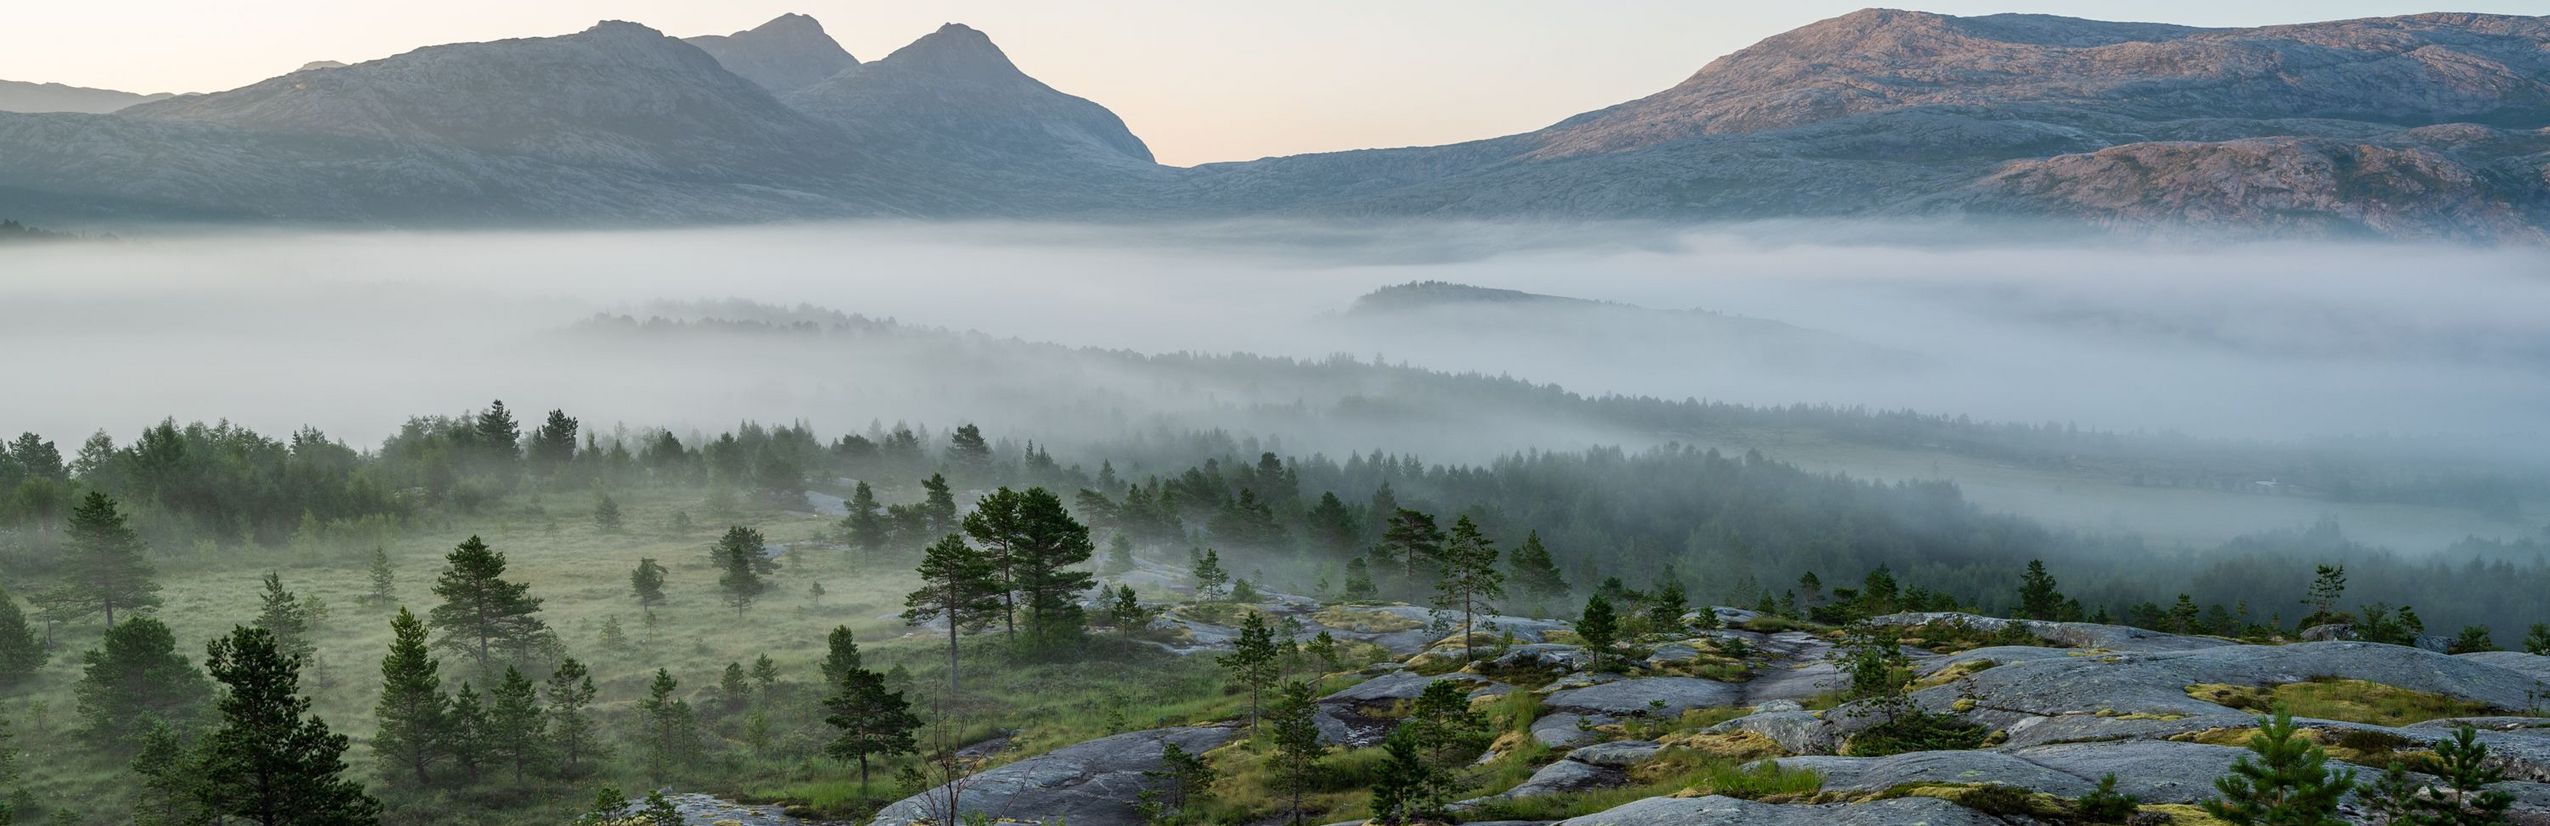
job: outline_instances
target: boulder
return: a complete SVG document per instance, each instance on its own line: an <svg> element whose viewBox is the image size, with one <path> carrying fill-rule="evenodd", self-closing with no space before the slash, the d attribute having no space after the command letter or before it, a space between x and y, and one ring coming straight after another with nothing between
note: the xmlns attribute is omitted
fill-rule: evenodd
<svg viewBox="0 0 2550 826"><path fill-rule="evenodd" d="M1618 717L1644 715L1670 720L1688 710L1735 705L1743 701L1745 693L1740 686L1705 679L1681 677L1655 677L1625 680L1552 693L1543 702L1549 708Z"/></svg>
<svg viewBox="0 0 2550 826"><path fill-rule="evenodd" d="M2212 784L2247 750L2235 747L2156 740L2133 740L2116 742L2062 744L2011 750L2013 755L2028 762L2093 783L2104 775L2113 774L2118 778L2118 790L2151 803L2186 803L2212 797L2216 792Z"/></svg>
<svg viewBox="0 0 2550 826"><path fill-rule="evenodd" d="M1533 722L1530 731L1532 736L1543 745L1553 748L1570 748L1594 742L1600 738L1600 733L1590 730L1591 726L1600 725L1577 713L1559 712L1542 716Z"/></svg>
<svg viewBox="0 0 2550 826"><path fill-rule="evenodd" d="M2159 652L2196 650L2237 644L2227 639L2171 634L2132 627L2086 623L2004 619L1957 612L1907 612L1872 618L1869 622L1888 625L1911 626L1949 622L1962 623L1980 631L1996 632L2013 625L2021 626L2027 633L2063 646L2121 652Z"/></svg>
<svg viewBox="0 0 2550 826"><path fill-rule="evenodd" d="M1558 822L1560 826L1911 826L2008 826L2004 821L1939 799L1907 798L1843 805L1778 805L1718 796L1686 798L1661 797L1643 799L1608 810Z"/></svg>
<svg viewBox="0 0 2550 826"><path fill-rule="evenodd" d="M1654 742L1638 740L1629 740L1596 744L1575 749L1565 756L1564 760L1617 769L1626 769L1654 758L1662 749Z"/></svg>
<svg viewBox="0 0 2550 826"><path fill-rule="evenodd" d="M1784 768L1812 770L1824 775L1827 790L1879 791L1907 784L1973 784L1996 783L2073 798L2094 789L2095 783L2071 773L2059 771L2001 751L1938 751L1910 753L1877 758L1814 756L1777 758L1772 761Z"/></svg>
<svg viewBox="0 0 2550 826"><path fill-rule="evenodd" d="M1628 774L1620 769L1594 765L1571 760L1560 760L1540 769L1522 783L1489 799L1519 799L1553 794L1619 787L1628 783Z"/></svg>
<svg viewBox="0 0 2550 826"><path fill-rule="evenodd" d="M1008 817L1052 822L1060 818L1079 826L1140 826L1142 821L1133 808L1138 793L1154 782L1143 773L1158 770L1164 745L1172 743L1189 752L1200 753L1230 740L1238 730L1232 726L1207 726L1134 732L1096 739L985 771L966 780L960 802L963 812L996 818ZM902 826L930 818L929 796L945 793L936 789L886 806L872 821L872 826Z"/></svg>

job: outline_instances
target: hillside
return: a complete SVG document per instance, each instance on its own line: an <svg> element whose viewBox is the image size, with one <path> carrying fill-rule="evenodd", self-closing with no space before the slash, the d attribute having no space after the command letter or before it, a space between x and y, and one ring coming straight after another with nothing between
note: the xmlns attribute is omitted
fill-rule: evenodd
<svg viewBox="0 0 2550 826"><path fill-rule="evenodd" d="M100 114L116 111L139 103L169 98L168 94L139 94L113 90L70 86L57 83L34 83L0 80L0 112L37 113L77 113Z"/></svg>

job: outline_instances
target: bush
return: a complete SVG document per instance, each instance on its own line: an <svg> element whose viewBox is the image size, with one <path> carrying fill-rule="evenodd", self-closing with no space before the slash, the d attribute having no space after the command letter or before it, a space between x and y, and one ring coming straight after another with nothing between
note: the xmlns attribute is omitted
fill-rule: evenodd
<svg viewBox="0 0 2550 826"><path fill-rule="evenodd" d="M1851 736L1845 744L1841 754L1857 757L1877 757L1920 751L1980 749L1990 738L1991 730L1949 714L1936 714L1918 710L1909 710Z"/></svg>
<svg viewBox="0 0 2550 826"><path fill-rule="evenodd" d="M2124 824L2138 812L2140 802L2137 798L2116 792L2117 778L2112 772L2102 777L2096 789L2080 798L2075 803L2076 814L2080 819L2091 823L2108 824Z"/></svg>

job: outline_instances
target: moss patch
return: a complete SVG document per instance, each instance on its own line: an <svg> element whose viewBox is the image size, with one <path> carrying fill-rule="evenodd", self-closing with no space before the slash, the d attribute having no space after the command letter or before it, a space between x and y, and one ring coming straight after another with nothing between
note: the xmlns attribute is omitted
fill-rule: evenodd
<svg viewBox="0 0 2550 826"><path fill-rule="evenodd" d="M1919 690L1949 684L1963 678L1999 666L1997 662L1987 659L1975 659L1955 663L1913 683L1912 690Z"/></svg>
<svg viewBox="0 0 2550 826"><path fill-rule="evenodd" d="M2265 687L2221 684L2197 684L2186 689L2191 697L2237 709L2265 714L2282 705L2295 716L2396 727L2434 719L2514 713L2485 704L2434 693L2417 691L2361 680L2325 678Z"/></svg>
<svg viewBox="0 0 2550 826"><path fill-rule="evenodd" d="M1425 624L1397 614L1367 608L1339 605L1324 608L1313 615L1313 619L1322 626L1362 633L1389 633L1422 628Z"/></svg>

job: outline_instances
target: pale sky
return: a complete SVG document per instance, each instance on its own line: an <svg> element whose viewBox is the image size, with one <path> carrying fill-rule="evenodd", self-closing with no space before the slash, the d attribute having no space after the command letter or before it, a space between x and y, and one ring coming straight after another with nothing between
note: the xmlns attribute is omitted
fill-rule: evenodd
<svg viewBox="0 0 2550 826"><path fill-rule="evenodd" d="M570 33L601 19L630 19L679 36L731 33L790 11L812 14L859 59L876 59L947 21L985 30L1024 70L1058 89L1095 100L1121 115L1165 163L1181 164L1366 147L1436 144L1520 132L1671 86L1716 57L1773 34L1863 7L1845 0L1736 3L1695 0L1294 0L1258 3L1182 0L951 0L925 3L876 0L237 0L209 4L200 0L32 1L12 4L0 33L0 79L156 92L213 91L241 86L317 60L364 61L431 44ZM2013 11L2221 26L2256 25L2442 10L2526 14L2550 13L2546 0L2446 0L2448 7L2384 0L1926 0L1918 8L1957 15Z"/></svg>

